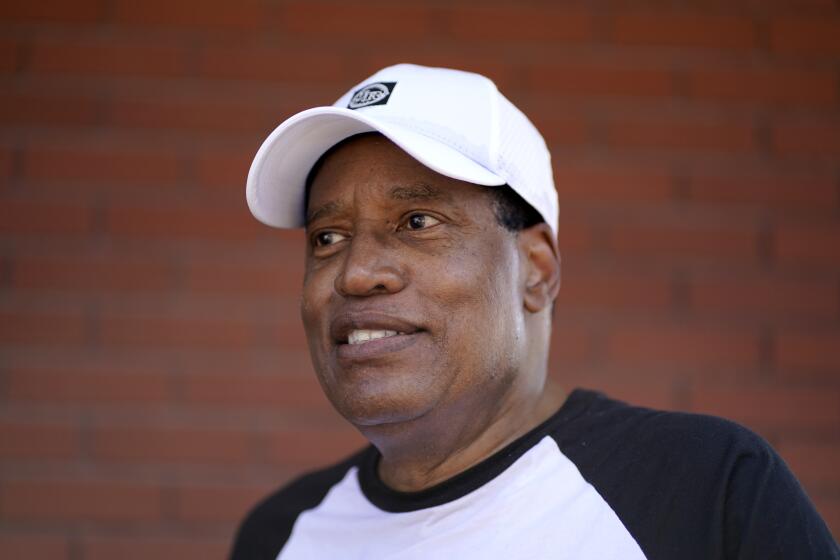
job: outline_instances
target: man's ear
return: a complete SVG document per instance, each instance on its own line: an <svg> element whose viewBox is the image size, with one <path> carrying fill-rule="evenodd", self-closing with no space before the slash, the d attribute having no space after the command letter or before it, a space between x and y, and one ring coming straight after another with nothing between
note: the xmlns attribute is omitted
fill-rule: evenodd
<svg viewBox="0 0 840 560"><path fill-rule="evenodd" d="M556 239L550 227L545 223L540 223L518 232L519 247L525 274L524 299L524 304L527 310L534 313L551 306L559 291L561 279L560 257Z"/></svg>

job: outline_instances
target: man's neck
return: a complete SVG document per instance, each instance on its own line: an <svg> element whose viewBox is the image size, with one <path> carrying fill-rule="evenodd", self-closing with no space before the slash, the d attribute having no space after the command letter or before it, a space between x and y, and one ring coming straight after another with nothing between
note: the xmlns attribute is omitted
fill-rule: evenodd
<svg viewBox="0 0 840 560"><path fill-rule="evenodd" d="M413 425L378 428L376 433L366 434L382 453L379 465L379 476L386 485L398 491L416 492L438 484L468 469L494 454L550 417L565 401L565 393L554 383L548 380L538 394L518 399L509 398L482 418L465 418L463 413L456 411L440 413L411 421Z"/></svg>

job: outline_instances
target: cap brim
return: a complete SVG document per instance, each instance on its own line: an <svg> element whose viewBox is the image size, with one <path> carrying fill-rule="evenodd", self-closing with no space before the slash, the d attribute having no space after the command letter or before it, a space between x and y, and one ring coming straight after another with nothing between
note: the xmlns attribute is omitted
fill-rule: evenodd
<svg viewBox="0 0 840 560"><path fill-rule="evenodd" d="M456 150L427 136L393 122L348 109L337 107L319 107L301 112L288 119L272 132L259 149L253 161L248 175L246 193L249 209L258 220L270 226L286 228L302 227L304 223L304 192L306 179L312 167L329 148L346 138L362 132L377 131L381 133L425 166L445 176L479 185L494 186L505 184L505 180Z"/></svg>

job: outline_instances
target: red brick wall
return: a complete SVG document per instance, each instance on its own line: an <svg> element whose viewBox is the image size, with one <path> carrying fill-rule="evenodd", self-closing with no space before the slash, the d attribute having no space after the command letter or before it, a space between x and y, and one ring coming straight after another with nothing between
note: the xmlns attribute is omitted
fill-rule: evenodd
<svg viewBox="0 0 840 560"><path fill-rule="evenodd" d="M833 0L595 0L559 3L496 1L360 2L314 1L6 0L0 8L0 557L35 559L199 559L223 556L236 523L253 501L303 468L333 460L362 442L329 408L313 379L295 307L301 272L301 235L263 228L250 217L244 203L244 180L251 157L266 134L285 116L314 104L325 104L378 67L403 60L486 72L542 129L552 148L560 197L565 280L556 315L552 371L568 387L584 385L651 406L719 414L743 422L769 439L789 462L837 535L840 526L840 2Z"/></svg>

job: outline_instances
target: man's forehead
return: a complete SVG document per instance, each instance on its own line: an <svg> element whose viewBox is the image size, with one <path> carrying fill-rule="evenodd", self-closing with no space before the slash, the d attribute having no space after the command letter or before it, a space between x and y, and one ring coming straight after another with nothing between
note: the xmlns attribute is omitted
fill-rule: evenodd
<svg viewBox="0 0 840 560"><path fill-rule="evenodd" d="M369 189L376 184L376 190L368 190L368 194L375 194L376 198L395 201L452 200L453 180L430 169L418 161L379 132L369 132L352 136L338 143L323 154L313 168L307 182L305 225L318 218L348 210L349 201L347 195L358 186ZM338 188L339 195L319 196L324 193L318 188L318 195L314 194L316 186L321 187L325 175L330 186L340 185L354 188ZM347 170L356 168L378 174L382 181L356 176ZM328 187L328 192L335 190Z"/></svg>
<svg viewBox="0 0 840 560"><path fill-rule="evenodd" d="M419 181L408 185L396 185L391 188L388 194L392 198L398 200L421 200L452 199L451 186L436 186L424 181Z"/></svg>
<svg viewBox="0 0 840 560"><path fill-rule="evenodd" d="M446 185L434 185L425 181L417 181L404 184L391 185L383 194L385 198L395 201L421 201L440 200L445 201L452 200L452 186ZM317 219L347 211L351 203L347 198L339 198L325 201L321 203L317 201L311 202L307 212L306 225Z"/></svg>

